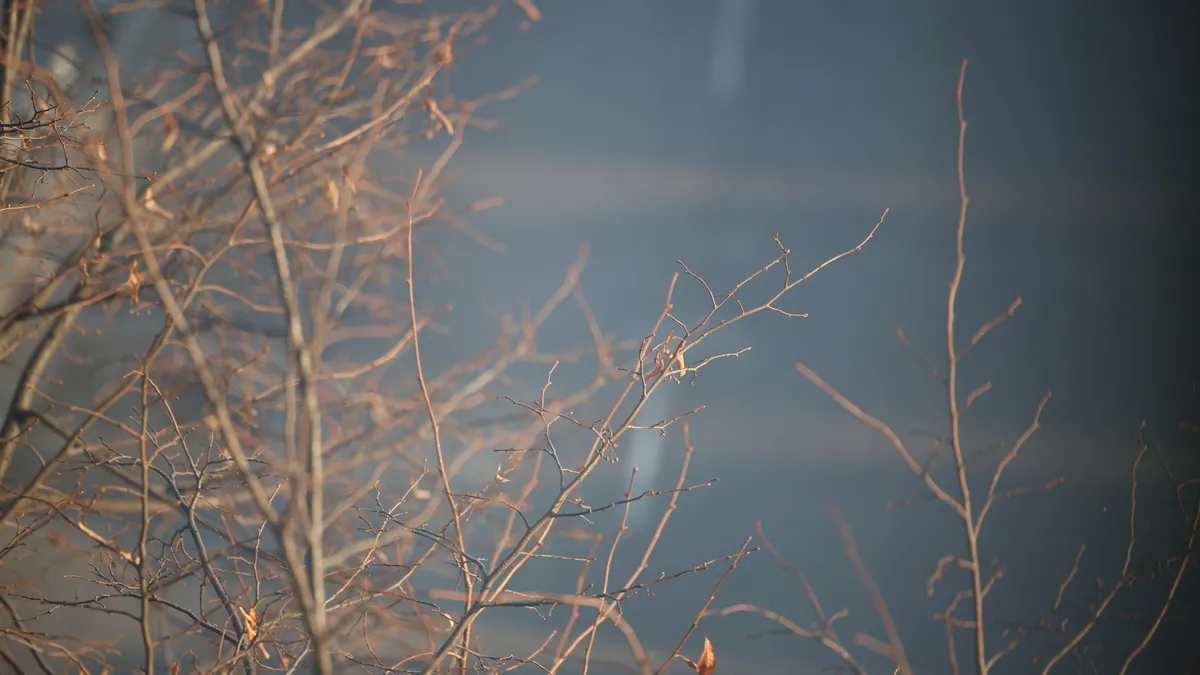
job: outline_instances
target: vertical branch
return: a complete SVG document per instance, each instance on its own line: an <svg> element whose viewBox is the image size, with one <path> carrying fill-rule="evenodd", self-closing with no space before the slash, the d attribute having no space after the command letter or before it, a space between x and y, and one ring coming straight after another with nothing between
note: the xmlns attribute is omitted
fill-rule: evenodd
<svg viewBox="0 0 1200 675"><path fill-rule="evenodd" d="M946 332L948 359L947 389L951 434L951 444L961 496L961 502L965 516L963 520L968 549L974 609L974 627L976 664L979 675L986 675L988 671L986 652L983 604L983 580L978 548L978 534L973 515L969 483L960 434L961 417L957 397L959 355L955 343L956 301L965 266L964 235L969 199L965 185L964 155L967 124L963 110L963 89L968 62L965 58L960 69L956 92L959 132L957 155L957 172L960 200L960 209L956 232L956 267L948 292Z"/></svg>
<svg viewBox="0 0 1200 675"><path fill-rule="evenodd" d="M234 94L225 76L223 61L208 14L206 0L195 0L196 25L204 44L212 77L224 115L243 158L269 238L278 289L283 300L288 339L288 359L298 366L299 398L303 400L306 442L308 519L305 535L308 544L309 588L311 603L305 610L318 673L328 675L333 672L333 661L327 643L324 543L324 473L322 415L316 389L314 357L306 341L297 287L293 278L281 224L277 216L262 163L247 125L237 110ZM293 569L293 574L303 577L303 569ZM285 547L289 535L282 531ZM295 386L290 378L286 384L289 388Z"/></svg>
<svg viewBox="0 0 1200 675"><path fill-rule="evenodd" d="M413 203L419 195L423 174L418 172L413 192L407 202L406 265L406 279L410 317L412 324L412 343L417 379L430 423L440 481L454 524L457 550L456 554L462 575L465 595L464 606L464 617L470 614L473 604L473 583L467 564L465 543L459 510L452 491L443 451L440 432L428 387L424 374L420 350L419 327L416 316L413 271L414 263L413 232L414 226ZM470 641L470 626L465 626L462 631L459 658L460 673L466 674L468 650Z"/></svg>
<svg viewBox="0 0 1200 675"><path fill-rule="evenodd" d="M0 122L8 122L13 119L12 101L15 90L16 75L21 66L23 54L31 37L36 4L25 0L5 0L4 5L3 53L5 59L0 65Z"/></svg>
<svg viewBox="0 0 1200 675"><path fill-rule="evenodd" d="M144 651L145 675L154 675L154 641L151 628L150 605L150 572L148 550L148 539L151 521L149 488L151 459L149 455L148 441L149 427L149 373L143 370L140 391L140 423L138 444L140 472L140 527L138 541L137 568L141 606L139 619ZM149 365L143 365L143 369L148 369Z"/></svg>
<svg viewBox="0 0 1200 675"><path fill-rule="evenodd" d="M1137 496L1138 492L1138 469L1148 449L1148 444L1144 441L1145 419L1140 424L1137 434L1139 445L1139 450L1134 460L1130 476L1131 488L1129 525L1130 537L1121 574L1122 579L1127 577L1133 555L1136 533Z"/></svg>

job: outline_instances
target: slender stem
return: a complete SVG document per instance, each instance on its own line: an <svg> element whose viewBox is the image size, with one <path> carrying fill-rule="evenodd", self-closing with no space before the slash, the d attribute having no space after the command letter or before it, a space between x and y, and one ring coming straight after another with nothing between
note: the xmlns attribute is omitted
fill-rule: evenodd
<svg viewBox="0 0 1200 675"><path fill-rule="evenodd" d="M1164 620L1175 598L1183 577L1191 564L1197 533L1200 528L1200 504L1198 504L1191 526L1187 542L1186 552L1180 563L1167 595L1154 621L1134 650L1125 658L1118 675L1124 675L1133 661L1143 652L1153 639Z"/></svg>
<svg viewBox="0 0 1200 675"><path fill-rule="evenodd" d="M412 324L412 340L417 380L422 394L432 433L440 482L454 523L459 562L465 592L464 615L470 614L473 603L473 583L466 560L465 540L458 506L452 492L441 441L440 428L438 424L423 369L420 351L419 327L416 316L413 274L414 263L413 238L414 220L413 215L414 201L420 193L422 176L419 172L413 193L407 204L406 265L406 277L410 317ZM461 651L458 656L460 674L465 675L468 667L467 659L470 641L470 625L463 627Z"/></svg>
<svg viewBox="0 0 1200 675"><path fill-rule="evenodd" d="M148 390L148 374L143 372L140 390L141 405L139 445L139 457L141 486L140 501L141 505L137 568L140 596L140 625L144 651L145 671L146 675L154 675L154 641L151 628L150 603L151 583L148 550L148 540L151 521L149 488L150 474L150 458L148 444L149 423Z"/></svg>
<svg viewBox="0 0 1200 675"><path fill-rule="evenodd" d="M955 341L956 301L965 266L964 235L969 199L965 185L964 157L967 123L964 117L962 95L968 61L964 59L960 71L956 92L956 99L959 123L959 134L957 154L957 173L960 197L960 209L956 232L956 264L948 295L946 328L948 359L947 384L952 447L964 514L963 520L968 549L974 609L975 654L978 673L984 675L988 672L986 649L983 604L983 580L978 548L978 534L972 510L970 490L960 433L961 416L957 398L959 356Z"/></svg>

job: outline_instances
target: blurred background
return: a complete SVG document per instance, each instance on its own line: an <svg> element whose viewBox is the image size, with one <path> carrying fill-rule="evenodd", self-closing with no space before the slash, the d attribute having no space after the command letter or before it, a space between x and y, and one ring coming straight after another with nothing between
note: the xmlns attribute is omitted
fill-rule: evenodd
<svg viewBox="0 0 1200 675"><path fill-rule="evenodd" d="M815 2L807 0L546 0L535 23L522 11L502 11L482 40L460 51L448 85L466 97L537 79L520 96L485 109L498 128L471 132L451 166L450 201L503 197L504 206L470 217L473 230L440 234L437 279L418 291L430 303L454 304L431 358L449 363L488 345L499 317L539 303L557 287L583 244L589 248L582 284L604 329L622 339L645 336L660 311L678 258L721 292L777 256L776 234L792 251L792 268L804 271L859 242L889 208L874 240L788 295L785 306L809 319L763 314L734 326L710 347L718 351L753 348L668 391L648 417L668 417L705 405L691 420L695 481L719 477L716 487L683 495L650 572L669 572L736 551L758 521L791 564L805 571L829 611L848 606L852 628L880 634L866 594L850 570L828 507L842 510L903 632L917 673L947 673L943 629L929 618L945 606L948 590L927 599L924 586L939 557L961 549L962 534L942 507L929 498L895 510L887 505L922 495L924 490L880 435L860 425L795 370L801 360L871 414L889 423L923 456L948 424L944 392L895 336L901 327L917 353L944 364L946 288L951 277L957 216L955 84L963 57L971 60L966 76L967 270L959 301L960 339L1022 297L1016 316L991 333L963 366L964 392L990 380L994 388L971 409L964 434L982 465L992 466L1029 423L1043 393L1054 392L1038 432L1004 480L1010 488L1066 477L1058 488L1002 503L983 542L984 554L1008 565L994 600L998 621L1044 615L1082 542L1089 546L1072 600L1086 606L1103 595L1091 580L1117 576L1128 540L1130 474L1141 420L1183 476L1198 463L1177 432L1180 421L1196 422L1196 164L1195 21L1184 2ZM699 630L717 645L720 672L824 672L832 656L753 617L707 619ZM624 605L648 648L670 652L721 574L710 569ZM743 561L713 604L756 603L808 625L813 619L799 583L762 552ZM618 496L634 463L646 488L671 486L684 448L678 427L665 436L643 431L604 485ZM117 17L122 58L135 62L195 40L188 18L136 10ZM1161 463L1143 464L1145 560L1181 548L1179 512ZM1137 672L1189 672L1195 609L1166 626ZM516 610L488 622L494 643L540 639L540 617ZM79 17L51 13L41 37L87 49ZM1111 642L1090 657L1108 673L1127 651L1130 632L1114 621ZM637 503L629 549L636 552L666 504ZM548 324L543 344L587 341L582 319ZM682 317L702 314L707 296L685 277L675 307ZM1039 653L1034 647L1002 661L1001 672L1030 672ZM1141 617L1163 597L1158 589L1120 615ZM514 388L525 400L546 380L530 371Z"/></svg>
<svg viewBox="0 0 1200 675"><path fill-rule="evenodd" d="M794 267L807 268L858 242L887 207L888 219L869 246L800 287L786 305L812 318L759 317L739 325L728 347L753 346L752 352L713 367L671 401L678 413L708 404L692 423L697 455L693 476L722 478L715 491L688 496L676 517L670 549L684 558L733 550L758 518L792 563L807 572L827 606L850 605L857 620L873 621L824 509L832 504L845 511L892 606L915 632L945 604L922 597L933 563L960 541L930 502L890 512L884 505L921 491L882 437L864 429L790 367L802 360L868 411L902 431L946 431L945 398L893 333L901 326L916 350L943 364L945 293L953 268L954 225L957 218L955 81L962 58L970 59L966 80L967 272L958 308L963 336L1022 296L1016 318L998 328L964 365L967 390L990 379L995 386L970 413L967 432L977 450L1013 441L1028 424L1041 393L1054 391L1040 430L1007 479L1015 486L1066 476L1060 489L1003 505L984 550L1009 562L997 611L1014 617L1039 612L1083 539L1098 553L1081 578L1110 577L1127 541L1129 476L1139 420L1146 419L1159 442L1173 443L1178 422L1195 417L1195 302L1197 99L1192 79L1196 48L1181 3L789 2L785 0L657 1L546 4L545 19L529 30L498 31L456 78L457 85L483 87L535 73L537 84L501 109L502 130L472 139L455 170L467 195L504 195L506 206L474 221L507 252L462 265L464 289L482 269L491 292L477 299L481 313L513 307L512 289L549 288L581 240L592 246L585 285L604 326L633 335L656 314L676 257L722 289L771 258L775 232L795 253ZM757 572L733 575L719 597L771 604L810 616L799 585L762 558ZM798 672L820 649L776 635L725 648L772 661L772 672ZM704 601L700 585L663 590L644 610L663 628ZM940 628L929 622L926 637L913 661L919 672L946 672ZM1174 642L1144 672L1182 672L1184 642ZM714 639L765 628L751 622L704 627ZM1122 650L1093 655L1106 673ZM662 453L679 452L678 433L664 437ZM1018 673L1033 667L1024 654L1007 667ZM1148 515L1148 529L1176 523Z"/></svg>

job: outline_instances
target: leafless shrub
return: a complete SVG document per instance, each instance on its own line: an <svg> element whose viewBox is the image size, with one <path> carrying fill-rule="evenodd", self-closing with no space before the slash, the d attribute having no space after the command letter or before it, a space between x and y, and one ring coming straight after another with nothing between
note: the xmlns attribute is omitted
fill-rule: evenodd
<svg viewBox="0 0 1200 675"><path fill-rule="evenodd" d="M0 432L2 661L17 672L297 672L587 672L609 666L658 674L680 659L704 675L715 673L718 646L688 647L705 617L752 611L830 649L855 673L867 672L841 639L806 578L797 572L820 623L809 629L765 608L741 604L712 609L725 581L756 548L749 537L737 551L670 573L646 574L680 496L715 483L689 479L692 442L684 414L646 426L635 421L659 388L697 381L702 369L743 352L715 352L707 338L759 313L803 317L780 304L789 291L867 244L884 222L883 216L857 245L804 273L792 271L788 248L725 292L685 265L672 279L659 317L641 341L621 343L602 331L580 283L586 248L538 309L502 321L491 349L441 368L430 365L438 319L449 310L423 298L416 283L435 254L427 233L498 202L450 205L438 196L467 130L487 127L479 109L517 93L519 86L469 101L451 95L443 75L505 4L442 13L356 0L329 5L275 1L227 6L193 0L189 9L202 50L129 78L92 0L81 0L98 52L106 102L68 112L61 102L81 94L30 84L31 115L8 114L3 140L20 140L6 158L5 185L38 184L52 175L88 178L70 190L4 202L5 233L25 205L37 206L21 248L23 286L0 309L0 357L18 373ZM967 620L953 611L961 601L982 598L1000 577L979 559L977 540L1003 471L1037 427L1044 399L1029 429L1002 462L979 510L972 505L958 430L959 417L987 388L958 403L956 364L1002 317L982 328L965 349L954 345L954 302L963 268L964 188L958 263L949 306L951 450L960 483L957 497L885 425L861 411L803 365L800 370L850 411L888 436L914 473L964 521L968 553L939 561L937 572L966 568L972 583L942 615L955 659L954 630L971 630L981 673L1020 642L987 653L981 601ZM681 426L685 452L674 489L627 493L616 501L588 503L583 485L619 461L627 433ZM713 568L724 569L669 655L644 646L621 608L660 585ZM845 521L839 521L848 558L870 594L887 639L857 634L854 644L886 655L900 672L911 672L898 630ZM520 654L488 644L482 617L512 611L540 611L551 626L544 640ZM658 497L668 505L628 577L614 567L633 503ZM551 352L539 346L538 332L571 301L589 325L591 342ZM573 591L529 587L541 565L579 567ZM706 296L708 308L692 317L678 315L674 297L682 277ZM572 388L554 384L558 368L569 361L595 366L590 380ZM533 397L502 394L521 368L546 374ZM626 643L628 658L599 649L598 634L609 623ZM1088 635L1086 626L1064 637L1058 660ZM615 533L595 528L592 517L622 514ZM6 74L25 58L10 39ZM541 18L533 2L514 3L530 22ZM105 120L77 135L84 112ZM420 163L413 148L436 149L432 161ZM72 631L100 618L110 630ZM751 287L768 287L765 301L746 298ZM1188 567L1195 526L1191 537L1174 585ZM10 17L18 24L30 14L19 2ZM510 415L487 419L499 398ZM1098 619L1122 580L1093 614ZM24 61L31 83L39 65Z"/></svg>
<svg viewBox="0 0 1200 675"><path fill-rule="evenodd" d="M1097 672L1084 647L1089 636L1110 609L1114 599L1136 579L1154 576L1131 565L1137 540L1138 469L1149 448L1143 436L1145 422L1138 431L1138 452L1133 462L1127 549L1117 577L1101 587L1101 595L1088 605L1064 604L1064 597L1077 575L1085 547L1081 545L1053 600L1048 602L1046 615L1024 624L1005 626L987 616L985 601L989 593L1001 585L1006 566L980 555L980 541L986 519L1003 500L1032 492L1050 491L1064 480L1058 476L1038 485L1001 489L1003 476L1038 429L1051 393L1046 393L1038 403L1026 430L1010 445L990 474L976 475L960 434L965 412L993 387L990 381L976 387L964 396L958 368L966 356L995 328L1013 316L1022 303L1019 297L1004 311L982 325L964 344L957 335L956 309L965 268L964 238L969 200L966 188L964 158L967 123L963 111L963 92L967 63L964 59L957 86L959 139L957 163L960 209L956 230L956 262L947 300L945 373L918 353L917 358L947 392L948 435L935 437L931 453L922 462L892 426L862 409L805 364L796 363L797 370L847 412L882 435L931 496L947 506L962 525L964 552L939 557L926 585L932 599L953 569L965 570L968 579L963 589L955 589L944 609L933 616L945 626L948 661L951 671L985 674L1019 648L1029 647L1030 657L1020 672L1035 668L1046 675L1070 656ZM838 658L842 667L856 674L867 673L862 661L834 630L834 622L846 615L845 609L828 616L807 577L783 560L760 527L759 536L781 566L799 579L817 621L807 628L781 614L759 606L738 604L707 612L713 617L747 612L760 615L798 637L818 643ZM1131 623L1139 636L1115 670L1123 675L1154 638L1177 597L1182 578L1194 569L1192 558L1200 516L1200 503L1188 506L1182 491L1195 483L1172 478L1185 524L1181 557L1166 563L1170 582L1152 617ZM846 546L846 556L868 595L885 634L884 640L862 631L853 635L856 646L886 658L896 673L915 673L888 605L858 552L850 526L836 510L832 511ZM934 468L947 445L949 451L951 488ZM959 636L965 633L972 646L970 662L960 663ZM912 349L902 330L897 333L903 348ZM987 487L980 495L978 481ZM1164 457L1168 477L1173 475Z"/></svg>
<svg viewBox="0 0 1200 675"><path fill-rule="evenodd" d="M19 371L0 434L5 627L1 655L12 668L194 672L503 671L526 665L552 672L611 661L595 652L597 631L606 622L620 630L641 673L656 668L619 608L654 586L725 563L727 576L754 547L654 578L644 572L680 495L713 484L688 481L686 457L675 488L597 505L584 502L582 485L620 457L619 444L650 397L734 353L702 353L707 337L757 313L786 312L777 303L787 292L870 239L804 275L792 274L787 250L724 294L684 265L684 273L707 295L711 307L696 318L675 316L671 283L662 313L641 342L617 343L600 329L579 282L586 249L538 311L502 323L493 348L435 372L423 354L442 308L425 309L414 281L432 252L423 233L496 201L455 208L437 197L449 162L487 103L516 94L517 87L472 101L452 97L440 77L502 6L424 15L353 0L334 7L276 2L233 8L222 24L206 0L190 5L202 51L153 68L149 77L128 77L98 9L82 0L106 86L95 129L68 144L69 119L38 103L13 133L64 153L58 165L17 153L9 163L24 176L87 166L96 189L80 188L61 210L39 209L35 228L58 219L71 225L20 252L41 268L0 317L0 354ZM670 503L636 569L626 579L611 578L623 527L610 540L599 587L585 583L605 535L588 531L589 517L661 495ZM569 605L566 626L526 656L486 654L472 629L486 612ZM542 368L549 375L534 402L505 397L517 416L484 425L467 423L518 366ZM538 346L538 330L572 300L591 327L592 343L549 354ZM581 566L575 594L524 588L520 570L546 561ZM557 365L592 359L595 376L573 391L551 385ZM379 158L406 158L418 143L441 146L433 162L387 175ZM778 273L783 280L763 303L743 303L743 287ZM113 629L71 633L86 617L111 618ZM570 412L585 405L606 410L598 421ZM657 669L668 667L700 620L699 613L675 651ZM586 558L570 553L580 538L592 547ZM532 2L517 3L530 21L540 17ZM711 672L712 649L696 663ZM687 415L653 424L661 432ZM54 91L57 101L80 93Z"/></svg>

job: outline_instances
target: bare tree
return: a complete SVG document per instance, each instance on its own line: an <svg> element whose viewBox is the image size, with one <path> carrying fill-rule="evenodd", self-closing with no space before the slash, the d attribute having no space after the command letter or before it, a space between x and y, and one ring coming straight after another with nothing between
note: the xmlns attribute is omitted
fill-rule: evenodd
<svg viewBox="0 0 1200 675"><path fill-rule="evenodd" d="M421 294L434 272L437 228L466 227L465 218L497 201L451 204L439 196L467 132L489 128L484 106L519 93L520 84L473 100L453 96L445 75L498 12L515 11L536 22L541 15L530 1L452 9L348 0L333 5L272 0L245 6L193 0L186 10L200 48L131 75L99 8L84 0L79 5L94 42L101 94L65 89L25 49L32 6L9 2L5 92L27 80L30 114L5 113L5 235L15 231L10 297L0 307L0 356L17 373L0 435L2 660L16 672L373 672L592 672L608 667L656 674L672 667L706 616L753 610L833 650L854 672L864 672L804 581L821 625L811 630L748 604L711 609L725 581L756 548L749 536L738 550L667 574L647 575L652 556L682 495L713 485L687 476L693 448L685 411L648 424L639 415L657 391L696 381L702 369L743 352L715 350L709 337L758 314L804 317L783 306L788 293L840 259L863 249L885 221L882 215L857 244L808 271L793 271L788 247L729 289L715 288L681 261L658 317L641 340L620 341L601 329L580 282L586 248L538 309L500 321L492 347L465 359L435 349L443 308ZM895 436L802 366L801 370L849 410L888 435L914 471L964 522L968 552L937 564L969 570L972 588L944 613L949 637L964 625L972 631L981 674L1012 648L988 651L982 600L999 576L985 571L976 545L1001 475L1039 419L999 466L981 509L972 506L957 420L987 387L958 404L956 364L999 320L956 349L953 303L963 268L964 189L958 265L949 305L951 444L960 489L954 495ZM657 586L716 567L724 571L669 654L645 647L621 608ZM633 475L623 499L600 501L585 486L620 460L624 438L679 427L686 446L673 489L635 492ZM668 504L630 574L614 566L634 502L656 498ZM545 610L547 636L521 653L487 638L487 616ZM911 673L894 620L843 522L847 555L873 597L887 640L859 639ZM551 352L538 343L539 331L569 306L588 324L591 341ZM577 570L573 589L538 584L547 565ZM698 316L676 311L680 280L705 299ZM623 639L628 655L599 647L606 623ZM692 668L713 673L713 647L708 641ZM962 599L975 599L973 620L953 614ZM596 525L605 516L620 517L613 530ZM556 381L568 366L584 376ZM108 618L96 631L72 628Z"/></svg>
<svg viewBox="0 0 1200 675"><path fill-rule="evenodd" d="M594 661L597 629L607 621L623 632L643 673L652 661L618 611L623 601L658 583L715 566L722 558L658 579L643 579L655 543L623 585L609 580L620 533L611 541L601 593L583 587L590 560L569 554L590 517L669 493L671 513L680 494L712 483L686 483L686 461L675 488L597 505L584 502L582 485L618 458L619 441L656 390L694 377L725 354L700 355L706 336L759 312L784 312L774 302L811 275L792 277L787 251L724 295L685 268L712 301L710 310L690 321L672 314L673 283L660 319L642 341L614 342L597 324L578 280L585 252L538 311L502 322L491 350L433 371L421 351L444 308L423 309L415 281L433 252L424 233L495 202L450 206L437 197L448 164L485 104L516 94L517 87L471 101L453 97L439 78L501 7L443 13L390 11L356 0L334 9L275 1L233 11L221 24L206 0L190 6L202 53L151 69L152 77L129 77L98 8L83 0L107 99L89 133L68 145L55 117L61 164L15 160L23 170L44 172L85 165L92 183L79 186L69 208L39 210L29 257L42 270L9 304L0 327L4 358L20 364L0 439L0 471L7 493L0 516L8 531L5 605L14 628L5 659L54 671L69 663L83 671L131 667L207 672L365 668L371 672L501 670L542 659L550 670ZM574 610L559 641L523 658L481 652L471 630L485 612L562 604ZM507 399L516 415L482 424L469 421L514 369L533 366L545 374L585 358L595 373L574 391L546 384L534 402ZM591 327L591 343L550 354L538 347L537 330L571 300ZM553 560L582 567L575 595L514 587L523 568ZM137 626L138 651L121 633L57 634L37 627L68 624L78 614L113 617ZM773 270L784 270L784 283L764 304L743 305L741 287ZM29 572L73 568L70 592ZM29 139L50 109L38 107L18 131ZM42 89L59 101L79 96L50 79ZM426 167L413 154L417 147L441 147ZM599 405L598 422L566 411ZM529 21L539 17L532 3L518 4ZM649 432L662 432L682 417L655 423ZM407 156L412 169L386 171Z"/></svg>

